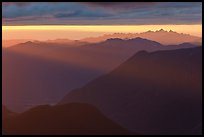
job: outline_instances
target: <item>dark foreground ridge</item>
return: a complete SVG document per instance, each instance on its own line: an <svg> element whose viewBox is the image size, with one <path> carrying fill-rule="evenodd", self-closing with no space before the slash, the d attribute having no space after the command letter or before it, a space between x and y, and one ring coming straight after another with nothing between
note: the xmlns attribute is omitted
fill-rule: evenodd
<svg viewBox="0 0 204 137"><path fill-rule="evenodd" d="M67 104L56 106L50 106L46 105L35 107L23 113L8 117L4 116L8 113L4 113L3 124L3 134L26 135L55 135L53 134L62 135L95 135L93 134L101 135L105 134L109 135L123 135L130 134L130 132L115 123L111 120L104 116L98 109L93 106L88 104L76 103Z"/></svg>

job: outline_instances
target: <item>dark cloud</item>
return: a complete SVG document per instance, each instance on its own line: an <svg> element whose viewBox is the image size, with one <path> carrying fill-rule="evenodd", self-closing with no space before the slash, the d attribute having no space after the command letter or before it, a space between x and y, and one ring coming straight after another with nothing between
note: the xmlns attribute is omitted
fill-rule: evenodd
<svg viewBox="0 0 204 137"><path fill-rule="evenodd" d="M5 6L9 6L13 5L18 6L25 6L31 4L30 2L3 2L2 5Z"/></svg>
<svg viewBox="0 0 204 137"><path fill-rule="evenodd" d="M79 18L81 17L94 18L107 17L111 17L112 15L107 13L99 12L89 12L85 11L87 12L83 11L73 11L75 12L67 13L59 13L54 15L54 17L59 18Z"/></svg>
<svg viewBox="0 0 204 137"><path fill-rule="evenodd" d="M97 7L97 8L100 7L111 10L131 10L137 8L137 9L139 8L143 8L152 6L157 4L157 2L86 2L82 3L85 4L89 6L94 8Z"/></svg>
<svg viewBox="0 0 204 137"><path fill-rule="evenodd" d="M72 3L66 4L62 3L58 3L54 4L55 3L37 2L33 2L24 4L20 6L18 2L12 2L11 4L7 4L7 6L3 6L2 9L3 14L3 18L14 18L21 17L38 16L52 16L57 13L62 12L69 12L77 10L77 9L81 7L76 4Z"/></svg>
<svg viewBox="0 0 204 137"><path fill-rule="evenodd" d="M202 22L202 2L140 2L4 2L2 8L2 17L3 24L11 24L20 23L22 19L22 24L32 24L32 19L34 24L44 24L48 23L53 24L62 24L60 23L68 24L70 23L74 24L74 22L84 24L132 24L167 24L172 23L179 24L193 24ZM51 22L47 20L53 20Z"/></svg>

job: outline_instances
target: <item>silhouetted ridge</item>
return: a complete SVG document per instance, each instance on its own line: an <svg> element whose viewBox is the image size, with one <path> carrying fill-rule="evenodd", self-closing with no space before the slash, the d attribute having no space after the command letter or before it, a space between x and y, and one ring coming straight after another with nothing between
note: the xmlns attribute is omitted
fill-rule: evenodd
<svg viewBox="0 0 204 137"><path fill-rule="evenodd" d="M186 42L184 43L179 44L179 46L188 46L191 47L189 46L193 47L195 46L195 45L191 43Z"/></svg>
<svg viewBox="0 0 204 137"><path fill-rule="evenodd" d="M189 44L165 46L153 41L137 37L132 39L112 39L112 41L108 41L80 46L71 45L69 46L57 43L53 43L39 42L34 41L33 44L26 44L13 46L9 48L3 49L2 54L2 85L3 104L13 111L18 112L22 112L36 105L45 104L53 104L57 102L73 89L78 88L101 75L109 72L118 66L139 51L144 50L150 52L160 50L169 50L183 48L195 47L195 45L189 45ZM12 94L18 91L18 94ZM12 103L10 100L12 98Z"/></svg>
<svg viewBox="0 0 204 137"><path fill-rule="evenodd" d="M123 39L117 38L112 38L105 40L109 42L119 41L123 41Z"/></svg>
<svg viewBox="0 0 204 137"><path fill-rule="evenodd" d="M138 37L134 38L128 39L115 38L111 38L106 40L106 41L100 43L104 44L103 43L109 44L107 43L112 44L119 44L121 45L122 43L129 44L138 44L135 46L140 46L141 43L141 45L148 44L149 44L153 46L162 46L161 44L155 41L150 40Z"/></svg>
<svg viewBox="0 0 204 137"><path fill-rule="evenodd" d="M186 135L197 134L202 134L200 127L203 126L198 126L199 129L193 130L202 120L202 47L196 47L194 48L181 49L165 51L148 52L142 51L136 54L116 68L115 70L92 81L80 89L74 90L65 97L59 104L71 102L82 102L94 104L96 106L105 114L109 117L130 130L142 134L158 135L169 134L173 135L178 134Z"/></svg>
<svg viewBox="0 0 204 137"><path fill-rule="evenodd" d="M14 134L15 135L96 135L94 134L100 135L105 134L109 135L133 134L128 131L107 118L97 109L93 106L88 104L76 103L70 103L72 104L67 104L56 106L52 106L44 105L33 108L15 117L11 117L4 120L3 118L3 134L10 135Z"/></svg>
<svg viewBox="0 0 204 137"><path fill-rule="evenodd" d="M6 106L2 105L2 119L7 119L9 117L15 116L17 114L15 113L10 111Z"/></svg>
<svg viewBox="0 0 204 137"><path fill-rule="evenodd" d="M30 109L25 111L27 115L28 112L29 113L38 112L50 109L52 107L49 105L38 105L40 106L36 106L32 108L30 108ZM22 114L23 114L23 113L22 112Z"/></svg>
<svg viewBox="0 0 204 137"><path fill-rule="evenodd" d="M134 58L138 56L142 56L149 55L149 52L148 52L144 50L138 52L134 55L136 56L131 57ZM130 57L129 61L131 59Z"/></svg>
<svg viewBox="0 0 204 137"><path fill-rule="evenodd" d="M174 31L170 30L171 31L167 31L163 29L159 29L161 30L152 31L150 30L146 32L138 33L120 33L106 34L102 36L97 37L93 37L82 39L82 41L86 41L95 43L105 41L108 39L113 38L119 38L124 40L129 39L136 38L138 37L147 39L151 40L156 41L164 45L177 45L185 42L194 43L202 43L202 38L195 36L190 35L188 34L178 33Z"/></svg>
<svg viewBox="0 0 204 137"><path fill-rule="evenodd" d="M33 42L32 41L28 41L24 43L22 44L33 44Z"/></svg>

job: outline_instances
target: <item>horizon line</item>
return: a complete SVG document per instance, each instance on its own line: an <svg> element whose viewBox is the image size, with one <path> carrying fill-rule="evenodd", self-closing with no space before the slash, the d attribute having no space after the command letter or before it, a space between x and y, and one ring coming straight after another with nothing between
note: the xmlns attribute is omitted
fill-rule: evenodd
<svg viewBox="0 0 204 137"><path fill-rule="evenodd" d="M193 36L202 37L202 24L187 25L183 25L179 24L181 25L30 25L18 26L20 25L12 26L8 26L2 25L2 32L6 33L7 32L28 31L26 32L33 31L39 31L39 33L43 31L55 31L62 32L69 31L77 33L82 32L88 33L87 34L91 32L96 33L98 35L102 33L104 34L121 33L141 33L149 31L153 31L154 32L162 29L168 32L171 30L178 33L188 34Z"/></svg>

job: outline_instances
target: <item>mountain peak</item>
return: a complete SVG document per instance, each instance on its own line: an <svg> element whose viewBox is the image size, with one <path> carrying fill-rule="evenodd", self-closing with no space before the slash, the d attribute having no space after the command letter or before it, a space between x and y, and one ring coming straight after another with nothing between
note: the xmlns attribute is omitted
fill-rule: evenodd
<svg viewBox="0 0 204 137"><path fill-rule="evenodd" d="M34 42L30 41L28 41L23 44L32 44Z"/></svg>
<svg viewBox="0 0 204 137"><path fill-rule="evenodd" d="M160 29L158 32L166 32L164 29Z"/></svg>
<svg viewBox="0 0 204 137"><path fill-rule="evenodd" d="M146 32L152 32L154 31L149 30Z"/></svg>
<svg viewBox="0 0 204 137"><path fill-rule="evenodd" d="M171 30L170 30L169 32L175 32Z"/></svg>
<svg viewBox="0 0 204 137"><path fill-rule="evenodd" d="M123 39L119 38L110 38L105 41L123 41Z"/></svg>

